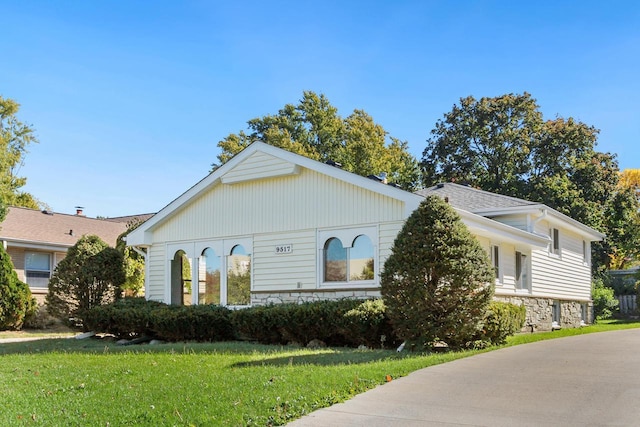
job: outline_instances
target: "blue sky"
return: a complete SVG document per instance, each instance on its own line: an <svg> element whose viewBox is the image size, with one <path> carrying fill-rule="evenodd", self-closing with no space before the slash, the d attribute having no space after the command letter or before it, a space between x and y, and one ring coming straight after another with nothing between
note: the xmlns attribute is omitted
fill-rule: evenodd
<svg viewBox="0 0 640 427"><path fill-rule="evenodd" d="M206 175L217 158L219 140L246 127L248 119L276 112L287 103L297 103L305 89L325 94L342 116L363 108L393 136L408 141L412 153L420 158L433 125L461 98L529 92L537 99L545 118L572 117L600 129L598 150L617 153L621 168L640 168L640 2L631 1L348 1L238 2L190 1L1 1L3 38L0 48L0 95L21 102L20 119L35 126L41 144L33 145L20 172L29 179L25 189L59 212L73 213L76 205L84 206L87 216L115 216L158 211Z"/></svg>

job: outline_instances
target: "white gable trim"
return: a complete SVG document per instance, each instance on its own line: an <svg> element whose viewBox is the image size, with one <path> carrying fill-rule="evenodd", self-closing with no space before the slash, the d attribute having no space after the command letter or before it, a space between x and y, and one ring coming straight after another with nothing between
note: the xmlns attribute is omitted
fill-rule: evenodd
<svg viewBox="0 0 640 427"><path fill-rule="evenodd" d="M204 192L214 186L224 184L224 176L254 153L261 152L273 156L298 167L302 167L323 174L359 187L394 199L403 201L405 206L405 217L409 216L418 206L424 198L419 195L364 177L270 145L258 141L253 143L163 208L155 215L129 234L126 239L129 246L144 246L152 244L151 231L175 215ZM260 177L247 177L248 180Z"/></svg>

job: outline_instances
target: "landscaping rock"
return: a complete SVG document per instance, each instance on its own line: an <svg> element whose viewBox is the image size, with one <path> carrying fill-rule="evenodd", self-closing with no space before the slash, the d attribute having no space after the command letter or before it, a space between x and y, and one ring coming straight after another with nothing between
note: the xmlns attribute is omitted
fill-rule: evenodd
<svg viewBox="0 0 640 427"><path fill-rule="evenodd" d="M308 343L306 347L312 349L323 348L327 347L326 343L321 340L317 339L314 339Z"/></svg>

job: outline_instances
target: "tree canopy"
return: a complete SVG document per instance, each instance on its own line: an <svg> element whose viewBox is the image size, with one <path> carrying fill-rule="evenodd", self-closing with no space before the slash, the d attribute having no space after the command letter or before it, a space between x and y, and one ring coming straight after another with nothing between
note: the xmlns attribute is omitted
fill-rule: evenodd
<svg viewBox="0 0 640 427"><path fill-rule="evenodd" d="M338 115L338 111L323 94L319 95L311 91L306 91L297 105L287 104L274 115L268 115L248 121L249 132L242 131L229 135L218 143L221 153L218 157L219 164L223 164L253 142L258 140L322 162L333 161L341 164L344 169L364 176L386 174L390 182L394 182L406 190L415 190L420 183L418 161L408 152L408 143L389 136L383 127L375 122L369 114L362 110L355 110L346 119Z"/></svg>
<svg viewBox="0 0 640 427"><path fill-rule="evenodd" d="M508 94L492 98L485 97L478 100L471 96L464 98L438 121L429 138L421 162L424 186L430 186L440 182L459 182L489 191L543 203L587 225L608 235L608 242L596 246L594 262L611 266L612 254L619 253L624 260L629 257L640 232L637 200L633 200L629 192L619 187L620 174L615 154L596 151L598 129L573 119L574 118L545 120L535 99L527 92L523 94Z"/></svg>
<svg viewBox="0 0 640 427"><path fill-rule="evenodd" d="M7 206L19 206L38 209L40 204L32 195L21 190L26 183L26 178L18 176L20 168L23 164L29 145L38 142L32 127L18 120L16 116L19 110L20 105L14 100L0 96L0 221L4 219Z"/></svg>

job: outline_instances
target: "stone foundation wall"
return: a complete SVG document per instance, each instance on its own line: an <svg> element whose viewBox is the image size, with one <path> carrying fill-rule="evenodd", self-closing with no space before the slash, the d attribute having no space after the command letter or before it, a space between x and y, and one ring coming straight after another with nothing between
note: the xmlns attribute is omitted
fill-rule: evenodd
<svg viewBox="0 0 640 427"><path fill-rule="evenodd" d="M552 329L554 301L560 305L560 319L559 326L563 328L573 328L580 327L583 323L588 324L592 323L593 317L593 307L592 302L569 301L565 300L557 300L550 298L539 298L522 296L495 296L494 300L511 303L517 305L524 305L526 309L526 321L523 331L547 331ZM582 305L587 304L586 315L586 319L582 318Z"/></svg>
<svg viewBox="0 0 640 427"><path fill-rule="evenodd" d="M585 302L561 300L555 300L551 298L538 298L522 296L495 296L493 300L511 303L519 306L524 305L526 309L526 321L522 331L547 331L552 329L554 301L560 305L560 319L559 326L563 328L571 328L580 327L582 321L587 324L592 323L593 306L591 302ZM358 299L377 298L381 297L379 289L324 290L319 289L311 291L263 292L251 294L251 305L261 305L287 303L299 303L322 300L333 300L347 298ZM582 319L582 304L587 304L587 319Z"/></svg>
<svg viewBox="0 0 640 427"><path fill-rule="evenodd" d="M322 300L334 300L346 298L355 299L381 298L379 289L332 290L319 290L310 291L289 291L285 292L251 293L251 305L261 305L287 303L299 303Z"/></svg>

